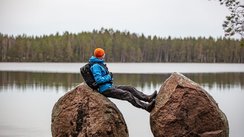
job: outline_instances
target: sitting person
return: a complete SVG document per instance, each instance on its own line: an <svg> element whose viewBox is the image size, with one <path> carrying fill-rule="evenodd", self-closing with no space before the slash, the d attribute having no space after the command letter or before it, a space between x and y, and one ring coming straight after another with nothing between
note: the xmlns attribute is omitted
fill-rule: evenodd
<svg viewBox="0 0 244 137"><path fill-rule="evenodd" d="M113 74L107 70L109 69L104 65L105 52L104 50L100 48L96 48L94 51L94 56L93 56L89 59L89 63L93 64L90 69L93 75L96 82L99 86L98 91L105 96L122 100L126 100L132 104L134 106L145 110L149 112L152 110L155 104L155 99L157 95L157 91L156 91L151 95L147 95L142 92L131 86L114 86L112 82L113 78Z"/></svg>

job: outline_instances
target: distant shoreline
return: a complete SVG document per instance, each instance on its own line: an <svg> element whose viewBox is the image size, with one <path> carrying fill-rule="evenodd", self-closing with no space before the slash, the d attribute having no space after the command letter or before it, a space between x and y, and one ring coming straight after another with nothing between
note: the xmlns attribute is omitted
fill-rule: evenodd
<svg viewBox="0 0 244 137"><path fill-rule="evenodd" d="M238 63L107 63L107 65L111 72L119 74L161 74L177 72L184 73L221 73L244 72L244 64ZM15 62L0 62L0 71L9 71L32 72L37 72L50 73L48 72L57 73L80 73L80 67L84 65L86 63L55 63L45 62L41 63L37 62L31 63L33 62L23 62L19 63Z"/></svg>

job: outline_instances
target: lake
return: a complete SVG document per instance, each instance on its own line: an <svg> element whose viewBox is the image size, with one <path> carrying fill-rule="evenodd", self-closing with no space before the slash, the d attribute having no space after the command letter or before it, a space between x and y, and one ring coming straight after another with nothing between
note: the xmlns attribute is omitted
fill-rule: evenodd
<svg viewBox="0 0 244 137"><path fill-rule="evenodd" d="M79 67L85 63L0 63L0 137L51 137L51 114L54 103L63 95L70 90L83 81L79 73ZM189 78L198 83L216 100L220 108L226 115L229 121L230 133L230 137L240 137L244 135L244 107L242 106L244 103L244 64L209 64L187 63L108 63L108 67L114 72L114 83L117 85L131 85L147 94L151 94L156 89L158 90L164 81L169 77L172 72L180 72ZM151 137L153 136L150 130L149 117L149 113L141 109L136 108L127 102L114 99L110 99L115 103L122 113L126 121L128 128L130 137Z"/></svg>

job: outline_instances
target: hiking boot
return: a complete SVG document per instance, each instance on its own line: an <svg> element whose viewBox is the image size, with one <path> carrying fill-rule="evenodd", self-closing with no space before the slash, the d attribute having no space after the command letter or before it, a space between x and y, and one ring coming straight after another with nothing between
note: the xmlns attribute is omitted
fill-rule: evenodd
<svg viewBox="0 0 244 137"><path fill-rule="evenodd" d="M157 90L155 90L153 94L149 95L147 99L147 102L152 102L152 100L156 98L157 94Z"/></svg>
<svg viewBox="0 0 244 137"><path fill-rule="evenodd" d="M156 100L154 98L148 105L145 110L149 112L150 113L154 107L155 105Z"/></svg>

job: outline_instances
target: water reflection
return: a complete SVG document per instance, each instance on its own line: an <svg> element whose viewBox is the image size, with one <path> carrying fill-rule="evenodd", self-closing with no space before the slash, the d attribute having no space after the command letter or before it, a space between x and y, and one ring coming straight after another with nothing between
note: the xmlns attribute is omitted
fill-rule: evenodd
<svg viewBox="0 0 244 137"><path fill-rule="evenodd" d="M0 122L0 136L5 136L20 137L25 136L46 137L51 136L51 132L50 123L52 108L56 101L69 90L73 88L83 81L79 74L59 73L42 73L20 72L0 72L0 109L1 113ZM196 74L183 74L185 75L194 81L202 85L214 98L219 104L219 106L227 116L229 123L231 137L238 137L243 134L244 134L242 129L244 126L240 121L244 121L243 117L244 113L242 107L244 95L243 89L244 85L244 73L198 73ZM131 137L144 136L149 137L153 137L148 123L150 114L140 109L136 109L130 104L128 102L112 99L121 111L125 117L130 134ZM114 74L115 81L113 82L117 85L120 84L131 85L136 87L146 93L151 93L154 89L158 89L162 84L171 74Z"/></svg>
<svg viewBox="0 0 244 137"><path fill-rule="evenodd" d="M4 72L0 71L0 78L1 76L0 83L1 91L4 91L4 88L10 88L14 86L16 88L24 89L27 87L31 88L31 87L35 88L36 87L41 88L41 87L45 88L49 87L54 88L58 91L61 86L65 90L70 89L84 81L79 74L61 73L44 73L22 72ZM227 88L227 89L232 88L236 86L240 86L242 90L244 86L244 73L195 73L193 74L183 74L186 76L205 87L212 88L215 86L220 89ZM155 89L161 86L161 85L171 74L114 74L114 83L117 85L122 84L127 85L131 85L137 87L141 89Z"/></svg>
<svg viewBox="0 0 244 137"><path fill-rule="evenodd" d="M82 78L78 74L58 73L41 73L23 72L0 72L0 78L1 76L0 83L1 88L9 88L15 86L13 87L21 89L24 88L31 87L35 88L36 87L40 88L42 87L44 88L53 87L58 90L61 87L67 90L78 84L82 81Z"/></svg>

